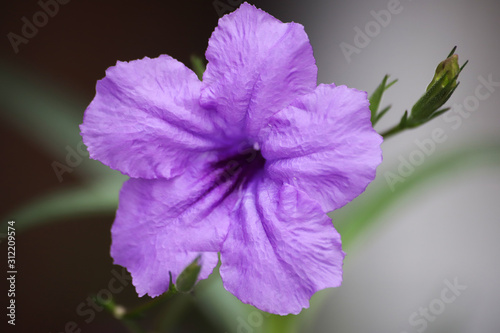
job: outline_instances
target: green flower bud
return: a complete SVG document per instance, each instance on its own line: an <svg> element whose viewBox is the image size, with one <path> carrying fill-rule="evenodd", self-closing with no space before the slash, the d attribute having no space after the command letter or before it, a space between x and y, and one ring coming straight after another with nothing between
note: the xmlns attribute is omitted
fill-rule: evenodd
<svg viewBox="0 0 500 333"><path fill-rule="evenodd" d="M434 77L431 82L427 88L428 92L432 86L441 80L444 75L444 78L440 84L441 88L445 88L451 81L450 87L453 88L457 85L456 81L460 68L458 62L458 54L454 54L443 61L437 66Z"/></svg>
<svg viewBox="0 0 500 333"><path fill-rule="evenodd" d="M457 80L459 75L469 61L467 61L460 67L458 61L458 55L454 53L456 49L456 45L444 61L440 62L435 71L434 77L428 86L424 94L412 107L411 112L405 111L399 123L383 133L384 139L395 134L407 129L415 128L437 117L450 109L449 107L442 108L457 88L459 84ZM370 98L371 121L373 125L387 112L390 107L390 105L378 113L378 108L383 92L395 82L386 85L387 79L387 75L381 84Z"/></svg>
<svg viewBox="0 0 500 333"><path fill-rule="evenodd" d="M412 108L408 117L404 119L405 124L404 125L405 128L415 128L425 123L447 111L449 108L441 108L449 99L457 87L459 83L457 79L460 73L467 63L467 61L461 68L458 63L458 55L453 53L456 48L454 48L448 57L437 66L434 76L425 93L415 104Z"/></svg>
<svg viewBox="0 0 500 333"><path fill-rule="evenodd" d="M176 283L176 287L179 292L188 292L192 290L198 279L199 274L201 270L201 265L199 264L200 256L198 256L195 260L182 271L177 278Z"/></svg>

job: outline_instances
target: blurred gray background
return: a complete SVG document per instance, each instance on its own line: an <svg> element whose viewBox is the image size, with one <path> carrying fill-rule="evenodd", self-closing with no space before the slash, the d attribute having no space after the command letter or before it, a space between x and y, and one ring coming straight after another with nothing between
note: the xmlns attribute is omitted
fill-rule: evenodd
<svg viewBox="0 0 500 333"><path fill-rule="evenodd" d="M349 251L344 265L345 273L342 287L330 292L328 303L315 323L317 332L382 332L386 333L417 332L500 332L500 164L485 157L478 161L468 161L472 167L453 168L444 176L420 184L399 198L381 217L376 229L357 243ZM433 76L436 65L444 59L453 46L457 44L460 63L471 60L460 77L461 84L447 104L452 107L447 119L441 117L416 130L408 131L388 139L383 145L384 161L378 170L378 177L365 194L378 187L388 186L385 176L388 171L397 174L401 158L408 160L411 153L419 149L414 140L424 141L432 138L432 130L442 129L446 137L416 170L444 155L466 149L500 143L500 86L475 107L472 97L480 83L479 76L500 82L500 6L498 1L402 0L386 26L379 25L379 33L371 21L376 21L371 12L387 11L391 1L378 0L374 1L306 1L276 5L277 16L284 21L292 20L303 24L312 42L319 69L319 82L342 84L372 92L386 73L400 80L385 95L382 105L393 104L393 110L375 127L381 131L398 122L404 110L410 108L421 95ZM356 27L364 31L367 24L372 29L369 44L350 56L350 63L339 46L344 43L355 46ZM467 288L450 304L438 302L447 280L453 283L454 279ZM425 319L419 309L430 307L438 314ZM459 115L458 110L465 101L473 111Z"/></svg>

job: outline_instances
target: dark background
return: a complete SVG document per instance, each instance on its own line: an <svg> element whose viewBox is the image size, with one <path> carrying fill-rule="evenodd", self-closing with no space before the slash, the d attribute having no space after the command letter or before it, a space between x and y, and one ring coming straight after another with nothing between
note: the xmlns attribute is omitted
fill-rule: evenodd
<svg viewBox="0 0 500 333"><path fill-rule="evenodd" d="M203 56L210 36L219 18L212 1L86 1L75 0L60 6L57 14L49 20L27 44L20 44L17 55L6 37L9 31L21 35L22 16L32 21L32 15L41 10L36 0L28 1L0 1L0 16L1 28L0 59L10 68L34 74L49 84L53 83L88 103L94 98L96 81L104 76L105 69L115 64L117 60L125 61L167 54L189 65L190 54ZM16 290L17 315L15 328L6 325L5 310L2 310L1 325L9 331L30 332L63 332L66 322L74 320L84 332L128 332L107 313L101 312L92 323L86 324L75 312L76 307L91 294L105 288L111 277L112 261L109 255L110 229L114 216L113 212L88 217L61 219L18 234L16 248L18 272ZM81 185L83 181L78 171L64 174L64 181L60 184L52 168L53 157L9 123L0 123L0 142L3 159L0 216L4 217L31 200L54 191ZM194 307L185 313L189 316L179 318L178 332L198 331L201 326L206 332L211 329ZM137 297L131 285L117 298L127 304L138 304ZM75 146L78 142L60 142L58 149L64 151L66 145ZM6 307L5 281L2 285L2 309ZM79 110L68 110L82 117L85 105ZM4 242L0 247L2 255L7 252ZM7 113L13 111L2 107L0 112ZM5 261L2 257L2 269L5 273ZM10 220L17 216L8 216Z"/></svg>

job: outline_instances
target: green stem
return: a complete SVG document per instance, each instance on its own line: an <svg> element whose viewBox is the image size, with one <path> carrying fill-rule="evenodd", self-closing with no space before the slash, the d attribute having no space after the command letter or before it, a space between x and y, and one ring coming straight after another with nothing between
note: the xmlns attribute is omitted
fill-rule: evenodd
<svg viewBox="0 0 500 333"><path fill-rule="evenodd" d="M123 319L132 319L136 318L140 316L145 312L161 303L166 300L169 299L176 294L178 292L172 289L160 296L155 298L151 301L147 303L140 305L137 307L131 310L127 311L127 312L123 317Z"/></svg>
<svg viewBox="0 0 500 333"><path fill-rule="evenodd" d="M145 332L136 321L136 319L141 317L145 312L156 306L170 298L174 295L178 293L176 289L171 284L169 291L160 296L155 298L151 301L140 305L130 310L123 314L117 312L118 306L111 300L104 302L96 297L95 302L103 307L117 319L126 327L128 328L131 333L145 333Z"/></svg>
<svg viewBox="0 0 500 333"><path fill-rule="evenodd" d="M146 331L141 328L135 321L127 319L120 319L122 320L118 320L132 333L145 333Z"/></svg>
<svg viewBox="0 0 500 333"><path fill-rule="evenodd" d="M154 332L173 332L174 328L182 317L182 315L187 308L191 305L192 299L189 297L179 297L174 300L175 303L167 308L163 308L158 317L159 319L156 331Z"/></svg>
<svg viewBox="0 0 500 333"><path fill-rule="evenodd" d="M131 319L126 317L128 314L122 315L118 313L122 311L118 311L119 307L112 299L107 301L103 301L102 299L95 297L95 302L102 307L111 314L123 324L132 333L146 333L136 322Z"/></svg>
<svg viewBox="0 0 500 333"><path fill-rule="evenodd" d="M387 139L389 137L402 131L405 128L402 128L399 124L380 134L384 139Z"/></svg>

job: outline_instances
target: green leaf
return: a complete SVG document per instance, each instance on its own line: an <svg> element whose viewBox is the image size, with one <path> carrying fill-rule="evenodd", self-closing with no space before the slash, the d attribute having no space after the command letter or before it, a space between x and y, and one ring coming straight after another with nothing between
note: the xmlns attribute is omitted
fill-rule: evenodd
<svg viewBox="0 0 500 333"><path fill-rule="evenodd" d="M454 46L448 55L447 58L451 57L455 52L457 48L457 46Z"/></svg>
<svg viewBox="0 0 500 333"><path fill-rule="evenodd" d="M0 107L7 112L0 113L0 118L9 125L13 127L37 144L60 163L65 164L65 160L68 153L67 149L76 150L77 145L83 141L80 135L79 125L82 121L83 112L90 101L85 101L61 84L56 83L8 63L0 61ZM96 161L83 157L83 162L76 169L76 174L91 178L100 177L115 177L116 172Z"/></svg>
<svg viewBox="0 0 500 333"><path fill-rule="evenodd" d="M86 102L70 93L65 87L59 86L42 77L27 72L10 64L0 62L0 102L2 107L10 112L1 112L1 117L34 141L40 144L55 156L60 152L58 148L60 142L70 144L81 141L78 125L82 120L81 116L86 106Z"/></svg>
<svg viewBox="0 0 500 333"><path fill-rule="evenodd" d="M0 106L7 111L0 114L3 120L18 130L54 157L54 161L65 165L69 150L77 151L77 145L82 142L78 125L82 122L83 111L88 103L75 96L72 92L60 85L4 62L0 62ZM83 188L65 189L59 192L54 192L33 200L24 205L17 210L9 213L8 218L18 220L19 231L47 222L84 214L96 214L102 212L112 212L117 206L119 190L123 182L127 177L96 161L83 156L80 165L73 167L75 174L95 181L95 185L90 185ZM58 179L54 172L54 180Z"/></svg>
<svg viewBox="0 0 500 333"><path fill-rule="evenodd" d="M246 321L250 314L255 312L261 314L264 318L268 317L263 312L250 305L243 303L223 287L218 268L218 266L207 281L203 281L197 286L196 291L197 300L201 310L205 313L206 317L212 320L213 324L219 327L222 332L236 332L237 327L240 325L239 321L242 320ZM255 333L264 331L256 329Z"/></svg>
<svg viewBox="0 0 500 333"><path fill-rule="evenodd" d="M173 283L172 274L173 273L169 272L169 289L161 295L152 299L148 302L142 304L132 309L130 309L124 313L122 317L123 319L134 320L144 317L148 311L160 307L168 300L179 293Z"/></svg>
<svg viewBox="0 0 500 333"><path fill-rule="evenodd" d="M193 54L194 55L191 55L190 59L193 71L195 72L198 77L200 81L202 81L204 72L205 72L206 68L205 62L203 58L200 57Z"/></svg>
<svg viewBox="0 0 500 333"><path fill-rule="evenodd" d="M298 315L289 315L285 316L273 315L266 319L263 326L263 332L284 333L298 333L300 328L299 323L301 316L300 314Z"/></svg>
<svg viewBox="0 0 500 333"><path fill-rule="evenodd" d="M382 97L384 92L394 84L398 81L394 80L387 85L387 81L390 75L385 75L382 81L369 98L371 115L372 126L374 126L376 123L388 110L386 107L383 112L377 113L379 108Z"/></svg>
<svg viewBox="0 0 500 333"><path fill-rule="evenodd" d="M21 232L46 222L54 221L77 216L114 212L117 208L118 202L118 194L122 183L113 179L110 181L104 181L91 186L79 188L64 190L45 195L36 199L21 207L17 210L4 217L2 221L17 220L16 229ZM123 180L127 177L123 176Z"/></svg>
<svg viewBox="0 0 500 333"><path fill-rule="evenodd" d="M389 105L386 107L376 115L376 117L372 124L372 126L376 126L375 125L383 116L386 113L391 109L392 105Z"/></svg>
<svg viewBox="0 0 500 333"><path fill-rule="evenodd" d="M199 274L201 270L201 266L199 263L201 256L200 255L189 265L180 273L176 280L176 287L178 291L186 293L191 291L195 285L198 279Z"/></svg>
<svg viewBox="0 0 500 333"><path fill-rule="evenodd" d="M431 117L431 119L435 118L439 116L447 111L451 109L451 108L448 107L448 108L441 109L435 112Z"/></svg>

